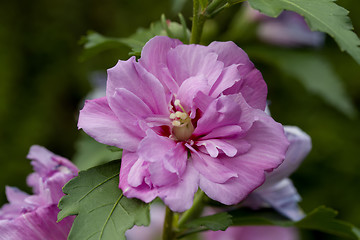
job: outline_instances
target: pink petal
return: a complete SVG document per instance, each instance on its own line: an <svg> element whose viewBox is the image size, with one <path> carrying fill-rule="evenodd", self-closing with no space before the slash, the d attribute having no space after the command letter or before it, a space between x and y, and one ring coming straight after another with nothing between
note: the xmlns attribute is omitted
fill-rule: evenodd
<svg viewBox="0 0 360 240"><path fill-rule="evenodd" d="M232 178L234 178L238 177L237 173L235 172L230 168L224 165L224 163L217 158L213 158L206 154L200 152L194 151L192 151L191 155L195 169L199 171L200 175L206 178L210 181L217 183L223 183Z"/></svg>
<svg viewBox="0 0 360 240"><path fill-rule="evenodd" d="M89 135L99 142L109 145L115 146L129 150L135 151L141 139L141 132L137 131L134 135L134 130L130 129L123 125L110 108L107 101L105 97L97 99L86 101L84 108L80 112L78 124L78 127L81 128Z"/></svg>
<svg viewBox="0 0 360 240"><path fill-rule="evenodd" d="M9 203L14 204L19 204L23 203L23 202L29 195L26 193L22 191L15 187L12 187L6 186L6 196Z"/></svg>
<svg viewBox="0 0 360 240"><path fill-rule="evenodd" d="M154 186L155 187L159 188L161 187L170 185L175 184L179 181L179 176L176 174L169 171L164 167L164 163L162 162L155 162L150 164L149 165L149 170L151 182Z"/></svg>
<svg viewBox="0 0 360 240"><path fill-rule="evenodd" d="M196 129L193 133L194 136L197 136L209 134L217 128L224 127L230 125L238 125L240 120L241 112L239 108L238 104L236 104L236 96L221 96L214 100L208 107L200 119L198 120Z"/></svg>
<svg viewBox="0 0 360 240"><path fill-rule="evenodd" d="M238 70L238 65L234 64L224 68L224 69L219 77L216 81L212 86L210 92L209 96L210 95L216 98L218 96L224 91L229 88L233 86L236 82L240 81L241 77L241 76Z"/></svg>
<svg viewBox="0 0 360 240"><path fill-rule="evenodd" d="M218 155L220 150L228 156L231 157L235 156L237 152L237 149L233 146L225 141L218 139L211 139L209 140L197 141L196 144L198 146L203 146L206 148L207 152L211 157L216 158Z"/></svg>
<svg viewBox="0 0 360 240"><path fill-rule="evenodd" d="M234 43L230 41L226 42L216 42L216 41L211 43L207 48L214 52L218 55L218 61L220 61L224 63L224 67L227 67L233 64L240 64L245 68L249 68L247 69L253 68L253 64L250 61L247 54L240 48Z"/></svg>
<svg viewBox="0 0 360 240"><path fill-rule="evenodd" d="M142 184L136 187L131 186L128 181L129 177L129 173L131 169L135 163L138 159L138 155L135 153L129 152L124 150L122 156L122 160L120 172L119 188L122 189L124 195L129 198L136 198L140 199L145 202L151 202L157 195L157 191L155 188L151 188L146 182L146 178Z"/></svg>
<svg viewBox="0 0 360 240"><path fill-rule="evenodd" d="M168 67L170 72L173 77L177 82L179 86L187 79L194 76L203 75L208 81L211 86L220 75L222 71L224 64L221 62L217 61L217 54L209 51L207 47L199 45L180 45L175 48L170 50L168 53Z"/></svg>
<svg viewBox="0 0 360 240"><path fill-rule="evenodd" d="M228 126L219 127L215 129L206 135L200 138L199 140L204 140L216 138L224 138L224 137L228 138L232 136L241 134L243 132L242 128L238 125L226 125Z"/></svg>
<svg viewBox="0 0 360 240"><path fill-rule="evenodd" d="M72 224L74 217L67 217L57 224L57 215L59 210L56 205L50 205L52 206L38 208L36 211L25 213L21 215L13 221L5 221L7 220L0 221L0 233L1 231L0 240L17 240L21 239L32 240L46 239L59 240L66 240Z"/></svg>
<svg viewBox="0 0 360 240"><path fill-rule="evenodd" d="M243 76L241 80L237 82L231 87L224 91L224 94L235 94L241 92L246 101L251 107L260 109L265 111L266 106L267 86L261 74L257 69L253 68L250 72L248 72Z"/></svg>
<svg viewBox="0 0 360 240"><path fill-rule="evenodd" d="M206 95L208 94L211 86L208 83L208 81L204 75L200 75L192 77L191 77L185 80L180 87L177 94L177 99L179 99L185 108L185 105L188 109L185 110L189 110L193 107L194 97L198 94L196 93L201 92Z"/></svg>
<svg viewBox="0 0 360 240"><path fill-rule="evenodd" d="M175 80L169 75L167 68L167 55L169 50L174 48L179 45L183 45L180 41L176 39L172 39L164 36L156 36L148 41L145 45L142 50L141 57L139 60L140 65L141 65L156 77L158 78L165 88L165 89L169 89L173 92L177 92L178 86Z"/></svg>
<svg viewBox="0 0 360 240"><path fill-rule="evenodd" d="M149 176L148 169L147 169L149 164L145 163L143 159L137 159L134 163L130 169L128 179L128 184L132 186L133 187L137 187L143 183L145 177L148 176Z"/></svg>
<svg viewBox="0 0 360 240"><path fill-rule="evenodd" d="M259 177L259 173L254 171L248 168L239 173L237 178L231 178L227 181L223 183L217 183L210 180L204 176L200 174L200 181L199 185L202 190L206 193L206 195L213 199L222 203L228 205L238 204L241 200L245 199L248 194L262 183L257 183ZM264 176L262 180L266 179ZM257 174L254 176L253 174Z"/></svg>
<svg viewBox="0 0 360 240"><path fill-rule="evenodd" d="M32 160L31 163L34 169L39 175L43 177L47 175L50 171L53 171L58 164L56 164L58 163L54 161L53 162L52 157L56 155L45 148L41 146L35 145L31 146L31 147L27 156L28 159Z"/></svg>
<svg viewBox="0 0 360 240"><path fill-rule="evenodd" d="M285 157L285 153L287 149L289 144L284 134L284 131L282 125L276 122L264 112L257 110L256 113L257 122L256 120L243 138L245 140L251 145L251 148L244 154L240 156L241 162L234 159L230 159L226 163L237 165L239 162L239 168L242 168L243 165L247 165L251 166L266 169L268 172L279 166L283 161Z"/></svg>
<svg viewBox="0 0 360 240"><path fill-rule="evenodd" d="M124 88L117 88L114 93L115 94L111 97L111 102L109 103L110 107L113 111L116 116L123 121L130 122L128 123L134 122L138 120L142 120L149 116L153 115L151 109L137 96L135 94Z"/></svg>
<svg viewBox="0 0 360 240"><path fill-rule="evenodd" d="M299 166L311 150L312 145L311 144L311 140L310 136L297 127L293 126L285 126L284 128L286 137L290 143L288 150L287 150L284 162L276 169L272 172L268 174L265 184L270 185L290 176Z"/></svg>
<svg viewBox="0 0 360 240"><path fill-rule="evenodd" d="M158 186L161 186L167 183L165 175L171 179L175 178L170 174L172 173L176 176L182 175L186 167L187 159L187 153L185 148L181 143L177 143L173 140L167 137L163 137L158 135L152 131L148 129L147 135L141 142L139 146L138 151L139 157L150 163L150 169L151 179L154 180L153 183ZM161 181L165 181L162 184ZM155 184L155 179L157 179Z"/></svg>
<svg viewBox="0 0 360 240"><path fill-rule="evenodd" d="M193 106L194 108L199 110L203 113L211 103L211 102L215 100L211 97L207 95L200 91L198 92L197 92L193 100ZM193 118L194 118L194 116L190 116Z"/></svg>
<svg viewBox="0 0 360 240"><path fill-rule="evenodd" d="M124 88L131 92L141 99L155 114L167 114L168 112L166 99L165 95L164 88L160 82L152 74L148 72L139 64L135 60L135 56L126 61L120 61L112 68L108 70L108 76L106 96L109 103L110 107L112 107L112 103L116 90L120 88Z"/></svg>
<svg viewBox="0 0 360 240"><path fill-rule="evenodd" d="M186 170L177 184L174 184L160 188L159 191L159 196L169 208L173 211L178 212L182 212L188 209L192 206L194 195L198 189L198 183L199 179L198 172L193 168L191 161L187 165Z"/></svg>
<svg viewBox="0 0 360 240"><path fill-rule="evenodd" d="M241 92L247 102L250 106L264 110L266 106L267 87L265 82L262 77L260 72L256 69L254 67L253 63L249 59L246 53L240 48L232 42L212 42L208 47L213 51L218 54L218 61L225 63L224 68L235 64L237 65L237 69L241 77L241 81L239 81L232 87L224 91L224 94L232 94Z"/></svg>

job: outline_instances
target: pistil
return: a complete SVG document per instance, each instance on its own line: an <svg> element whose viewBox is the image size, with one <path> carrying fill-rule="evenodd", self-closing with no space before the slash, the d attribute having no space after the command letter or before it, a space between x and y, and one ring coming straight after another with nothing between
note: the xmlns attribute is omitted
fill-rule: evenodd
<svg viewBox="0 0 360 240"><path fill-rule="evenodd" d="M191 136L194 130L194 127L189 116L182 105L181 104L180 100L176 99L174 102L174 105L180 108L183 111L180 111L172 112L169 117L172 121L172 125L173 125L172 131L173 135L177 140L184 141L188 140Z"/></svg>

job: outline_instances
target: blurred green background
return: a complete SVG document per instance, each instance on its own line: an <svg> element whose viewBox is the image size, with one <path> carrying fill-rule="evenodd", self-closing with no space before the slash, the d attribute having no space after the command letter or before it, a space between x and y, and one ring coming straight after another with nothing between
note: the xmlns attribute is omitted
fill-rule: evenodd
<svg viewBox="0 0 360 240"><path fill-rule="evenodd" d="M6 202L4 191L5 185L17 186L22 189L29 191L25 183L26 177L32 170L26 155L31 145L36 144L43 145L53 152L71 159L76 151L74 144L81 134L76 127L78 110L84 97L91 89L89 79L92 72L97 71L103 72L114 65L118 59L128 59L129 48L123 47L102 53L81 61L82 47L79 43L80 38L90 29L107 36L126 37L135 32L138 27L148 27L151 22L159 20L162 13L172 20L178 20L172 9L172 0L145 1L137 0L121 0L85 1L59 0L49 1L41 0L25 1L15 0L13 1L0 1L0 187L0 205ZM297 125L312 137L313 149L310 155L292 177L303 199L301 205L307 212L320 205L325 205L339 210L339 217L360 226L360 160L359 156L360 144L360 115L350 118L328 104L320 97L308 92L302 84L291 76L283 74L255 57L254 62L262 72L269 87L269 98L271 102L271 111L274 118L285 125ZM348 94L356 109L360 110L360 68L351 57L340 51L334 41L327 36L324 48L315 50L331 62L334 70L341 78ZM227 27L238 8L234 7L219 14L210 24L203 41L222 40ZM356 32L360 34L360 2L356 0L339 0L338 4L348 9ZM191 2L187 1L182 11L190 27ZM338 239L314 232L308 239ZM239 46L246 48L254 44L238 39Z"/></svg>

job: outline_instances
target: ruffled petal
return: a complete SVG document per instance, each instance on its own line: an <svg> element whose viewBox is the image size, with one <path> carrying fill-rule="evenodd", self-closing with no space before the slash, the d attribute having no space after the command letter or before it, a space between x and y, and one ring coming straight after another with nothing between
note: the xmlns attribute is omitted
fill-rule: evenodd
<svg viewBox="0 0 360 240"><path fill-rule="evenodd" d="M68 234L70 230L74 217L68 217L57 223L57 215L59 211L56 205L52 205L48 207L43 207L39 208L35 211L23 214L14 220L9 221L5 220L0 221L0 240L17 240L21 239L32 240L46 239L59 240L63 240L67 239Z"/></svg>
<svg viewBox="0 0 360 240"><path fill-rule="evenodd" d="M25 200L29 195L15 187L12 187L6 186L6 195L9 202L8 204L4 204L0 209L0 222L2 218L3 219L13 219L17 217L20 213L26 209L27 209L31 208L31 204L26 203Z"/></svg>
<svg viewBox="0 0 360 240"><path fill-rule="evenodd" d="M185 110L189 110L193 108L194 97L198 95L196 94L199 92L205 93L203 94L208 95L211 86L209 85L207 80L204 75L199 75L197 76L188 78L181 85L177 94L177 99L179 99L185 108L189 108Z"/></svg>
<svg viewBox="0 0 360 240"><path fill-rule="evenodd" d="M239 173L237 178L231 178L224 183L216 183L210 180L204 176L200 174L200 179L199 186L210 198L227 205L231 205L239 203L241 200L245 199L250 192L261 184L257 183L259 176L258 178L259 173L247 168L243 172ZM254 177L253 173L257 174Z"/></svg>
<svg viewBox="0 0 360 240"><path fill-rule="evenodd" d="M145 68L156 77L157 77L164 87L172 92L176 92L179 86L176 82L170 75L167 68L167 55L169 50L174 48L179 45L183 44L177 39L173 39L163 36L156 36L148 41L145 45L142 50L141 57L139 60L140 65L141 65Z"/></svg>
<svg viewBox="0 0 360 240"><path fill-rule="evenodd" d="M242 68L252 69L253 65L249 59L247 54L240 48L234 43L230 41L226 42L217 42L215 41L210 44L207 48L214 52L218 55L218 61L220 61L224 63L224 67L227 67L234 64L240 64L244 67Z"/></svg>
<svg viewBox="0 0 360 240"><path fill-rule="evenodd" d="M152 182L155 186L161 186L168 185L172 183L177 182L178 178L182 175L186 167L187 159L187 153L185 148L181 143L177 143L169 138L160 136L151 130L147 130L147 135L141 142L137 151L140 159L144 159L144 161L149 162L149 168L150 178Z"/></svg>
<svg viewBox="0 0 360 240"><path fill-rule="evenodd" d="M224 91L224 94L233 94L241 92L248 104L253 107L263 110L265 109L266 105L267 87L265 82L262 77L261 73L256 69L253 64L249 59L247 54L233 42L212 42L208 47L213 51L217 53L219 61L223 62L225 67L237 64L237 68L239 75L240 73L241 80L236 82L233 86Z"/></svg>
<svg viewBox="0 0 360 240"><path fill-rule="evenodd" d="M210 85L213 85L220 75L224 66L223 62L217 61L217 54L209 51L207 47L199 45L180 45L175 48L168 51L168 67L170 72L173 77L177 82L179 86L187 79L194 76L203 75L208 81Z"/></svg>
<svg viewBox="0 0 360 240"><path fill-rule="evenodd" d="M89 135L99 142L109 145L115 146L126 149L131 151L135 151L144 133L140 131L135 132L134 129L130 130L127 126L122 125L121 121L119 120L109 106L106 98L104 97L98 99L86 101L84 108L80 112L78 124L78 127L81 128Z"/></svg>
<svg viewBox="0 0 360 240"><path fill-rule="evenodd" d="M159 196L169 208L173 211L178 212L182 212L188 209L192 206L193 202L194 195L198 189L199 177L198 172L193 168L191 161L187 165L186 170L182 176L178 183L163 187L159 189Z"/></svg>
<svg viewBox="0 0 360 240"><path fill-rule="evenodd" d="M131 169L139 158L137 154L135 153L129 152L124 150L122 156L122 162L120 172L119 188L122 189L124 195L129 198L136 198L140 199L145 202L151 202L156 196L157 198L157 190L148 184L149 183L145 175L145 178L141 185L134 187L130 185L128 180L129 178L129 174Z"/></svg>
<svg viewBox="0 0 360 240"><path fill-rule="evenodd" d="M213 158L206 154L192 150L191 156L193 161L194 166L197 171L199 171L200 175L206 178L210 181L216 183L223 183L227 181L232 178L237 178L238 174L231 169L226 166L217 158Z"/></svg>
<svg viewBox="0 0 360 240"><path fill-rule="evenodd" d="M146 118L154 115L149 107L137 96L135 94L124 88L117 88L114 93L113 97L111 97L110 107L116 116L123 121L127 122L129 124Z"/></svg>
<svg viewBox="0 0 360 240"><path fill-rule="evenodd" d="M233 157L236 155L237 151L237 149L232 145L223 140L217 139L211 139L209 140L197 141L196 144L198 146L204 146L207 151L207 152L211 157L216 158L219 154L219 149L229 157Z"/></svg>
<svg viewBox="0 0 360 240"><path fill-rule="evenodd" d="M210 134L214 129L224 127L230 125L237 125L240 123L241 111L236 103L236 95L230 96L221 96L213 101L208 107L199 120L198 120L196 129L193 133L194 136L200 136Z"/></svg>
<svg viewBox="0 0 360 240"><path fill-rule="evenodd" d="M124 88L131 92L138 97L151 109L154 114L168 114L168 107L165 94L163 85L159 81L157 78L136 62L135 57L133 57L126 61L120 61L112 68L108 70L108 75L106 95L110 106L112 109L112 102L114 99L116 90L120 88Z"/></svg>
<svg viewBox="0 0 360 240"><path fill-rule="evenodd" d="M237 82L241 80L241 76L238 70L239 65L233 64L223 69L223 70L221 74L214 84L213 83L209 93L209 95L210 95L215 98L217 97L223 92L227 89L231 87Z"/></svg>
<svg viewBox="0 0 360 240"><path fill-rule="evenodd" d="M55 156L55 154L45 148L41 146L35 145L31 146L31 147L27 156L28 159L32 160L31 163L36 173L40 175L42 177L46 176L47 174L55 169L58 164L58 163L52 160L53 156Z"/></svg>
<svg viewBox="0 0 360 240"><path fill-rule="evenodd" d="M227 95L232 94L241 93L246 101L251 107L256 108L261 110L265 110L266 106L267 90L267 86L259 70L253 68L251 71L247 72L243 75L241 80L237 82L231 87L225 90L223 93Z"/></svg>

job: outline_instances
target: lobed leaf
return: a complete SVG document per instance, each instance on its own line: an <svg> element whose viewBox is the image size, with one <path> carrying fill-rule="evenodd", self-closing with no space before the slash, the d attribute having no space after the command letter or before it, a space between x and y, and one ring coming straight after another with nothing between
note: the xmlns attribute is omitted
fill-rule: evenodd
<svg viewBox="0 0 360 240"><path fill-rule="evenodd" d="M63 191L66 195L60 200L59 205L60 211L58 215L58 221L62 220L65 216L77 215L74 222L68 237L69 240L73 239L78 240L104 240L121 239L125 240L125 231L131 228L135 225L147 225L150 223L149 208L149 204L146 204L136 199L128 199L124 197L122 191L118 188L119 178L120 160L116 160L103 165L80 172L78 177L76 177L70 181L64 186Z"/></svg>
<svg viewBox="0 0 360 240"><path fill-rule="evenodd" d="M88 56L95 55L105 50L117 48L123 46L128 46L131 50L130 55L140 56L142 48L146 43L148 41L155 36L160 35L167 36L179 39L185 43L189 42L190 33L182 16L183 15L179 15L180 20L181 24L174 22L169 21L165 19L165 15L162 15L161 20L150 24L150 28L139 28L135 33L130 36L126 38L119 38L107 37L95 32L91 31L85 36L81 39L80 43L84 44L84 57Z"/></svg>
<svg viewBox="0 0 360 240"><path fill-rule="evenodd" d="M254 8L267 15L272 17L276 17L284 10L288 10L296 12L305 17L305 19L312 31L321 31L329 34L338 44L342 51L347 51L360 65L360 40L356 34L352 31L353 27L348 16L348 11L334 3L335 0L261 0L249 0L250 5Z"/></svg>
<svg viewBox="0 0 360 240"><path fill-rule="evenodd" d="M190 228L203 227L210 230L215 231L222 230L222 231L226 230L228 226L232 225L232 216L225 212L221 212L223 213L219 213L212 215L203 217L193 220L185 225L185 228Z"/></svg>

